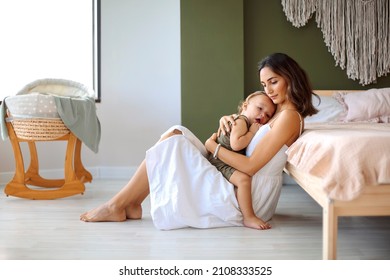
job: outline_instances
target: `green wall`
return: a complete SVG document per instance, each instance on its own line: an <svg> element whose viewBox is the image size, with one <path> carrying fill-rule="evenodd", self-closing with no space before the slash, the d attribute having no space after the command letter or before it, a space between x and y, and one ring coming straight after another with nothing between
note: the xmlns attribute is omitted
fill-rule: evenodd
<svg viewBox="0 0 390 280"><path fill-rule="evenodd" d="M244 51L243 12L243 0L181 0L181 58L182 124L190 129L204 142L218 127L218 122L221 116L235 112L239 102L244 96Z"/></svg>
<svg viewBox="0 0 390 280"><path fill-rule="evenodd" d="M295 28L287 19L282 9L281 0L181 0L181 53L182 124L190 129L203 141L211 135L218 127L218 121L222 115L229 114L236 111L238 102L251 92L260 89L257 73L257 62L272 52L285 52L294 58L308 73L314 89L367 89L377 87L390 87L390 76L378 78L377 83L363 87L356 81L348 79L345 70L335 66L335 62L324 43L321 30L317 26L314 15L305 27Z"/></svg>

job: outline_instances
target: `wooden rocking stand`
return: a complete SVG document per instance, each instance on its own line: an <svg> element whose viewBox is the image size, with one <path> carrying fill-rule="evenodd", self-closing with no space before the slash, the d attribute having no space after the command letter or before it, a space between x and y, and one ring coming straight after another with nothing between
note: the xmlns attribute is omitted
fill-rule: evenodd
<svg viewBox="0 0 390 280"><path fill-rule="evenodd" d="M7 196L12 196L29 199L42 200L56 199L84 193L85 189L84 182L92 182L92 176L84 167L81 160L81 141L70 131L64 135L55 139L45 140L35 140L20 138L15 131L12 122L7 121L7 125L9 136L13 149L15 158L16 170L13 178L6 186L4 191ZM67 141L67 146L66 150L64 171L65 179L48 179L42 178L39 174L39 166L38 155L35 143L37 141ZM22 153L19 142L27 142L30 153L30 164L26 173ZM42 187L43 189L29 188L28 185Z"/></svg>

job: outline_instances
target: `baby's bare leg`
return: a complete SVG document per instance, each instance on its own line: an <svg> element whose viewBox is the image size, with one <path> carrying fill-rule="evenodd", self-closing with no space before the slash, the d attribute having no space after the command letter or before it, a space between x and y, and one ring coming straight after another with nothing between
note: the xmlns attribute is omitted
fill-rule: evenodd
<svg viewBox="0 0 390 280"><path fill-rule="evenodd" d="M239 206L243 215L244 222L244 226L256 229L269 229L272 227L261 219L256 216L253 209L251 191L251 177L246 174L239 171L234 171L230 178L230 182L237 187L237 193L236 193Z"/></svg>

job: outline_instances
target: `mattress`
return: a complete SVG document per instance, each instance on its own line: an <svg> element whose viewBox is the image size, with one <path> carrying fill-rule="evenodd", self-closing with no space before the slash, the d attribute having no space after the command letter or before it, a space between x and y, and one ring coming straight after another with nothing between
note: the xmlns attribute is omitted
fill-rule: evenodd
<svg viewBox="0 0 390 280"><path fill-rule="evenodd" d="M322 179L319 186L328 196L331 199L348 201L357 198L366 186L378 186L390 183L390 124L382 123L345 123L333 124L325 123L319 124L307 124L305 131L297 141L292 144L286 152L288 157L287 161L300 170L304 172Z"/></svg>

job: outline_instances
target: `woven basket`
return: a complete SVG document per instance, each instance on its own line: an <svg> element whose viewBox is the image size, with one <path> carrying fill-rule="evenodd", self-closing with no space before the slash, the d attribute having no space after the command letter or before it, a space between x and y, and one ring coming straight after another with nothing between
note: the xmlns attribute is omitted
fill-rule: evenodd
<svg viewBox="0 0 390 280"><path fill-rule="evenodd" d="M12 124L16 135L19 139L35 141L45 141L54 140L64 136L70 132L61 119L11 119L10 121Z"/></svg>

